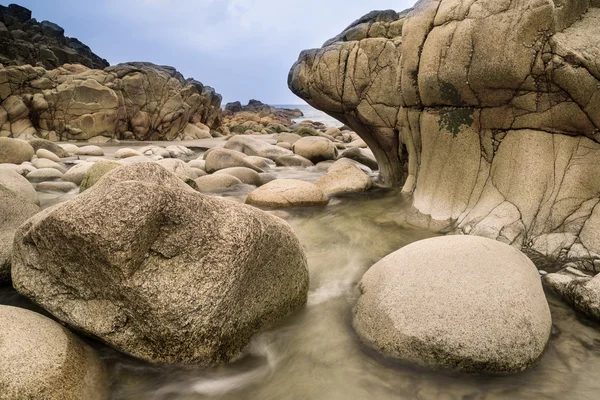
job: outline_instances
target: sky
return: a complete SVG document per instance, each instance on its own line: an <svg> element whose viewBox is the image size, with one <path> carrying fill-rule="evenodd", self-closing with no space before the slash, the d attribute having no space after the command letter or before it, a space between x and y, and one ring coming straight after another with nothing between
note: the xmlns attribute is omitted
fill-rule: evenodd
<svg viewBox="0 0 600 400"><path fill-rule="evenodd" d="M130 61L149 61L157 64L174 66L187 78L192 77L214 88L223 95L224 103L238 100L245 104L249 99L254 98L269 104L303 104L287 87L288 72L302 50L320 47L327 40L335 36L353 21L373 10L393 9L399 11L411 7L416 0L149 0L17 0L13 1L0 1L2 5L16 3L32 10L34 19L54 22L65 29L65 35L78 38L100 56L115 64Z"/></svg>

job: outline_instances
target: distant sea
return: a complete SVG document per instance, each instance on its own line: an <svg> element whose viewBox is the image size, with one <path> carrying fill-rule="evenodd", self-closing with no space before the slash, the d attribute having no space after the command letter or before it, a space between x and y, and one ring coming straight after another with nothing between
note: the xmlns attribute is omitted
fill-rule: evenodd
<svg viewBox="0 0 600 400"><path fill-rule="evenodd" d="M320 122L328 126L340 127L344 124L339 121L326 114L325 113L314 108L309 105L271 105L274 107L280 108L299 109L303 112L304 116L293 120L295 122L300 122L304 120L310 120L316 122Z"/></svg>

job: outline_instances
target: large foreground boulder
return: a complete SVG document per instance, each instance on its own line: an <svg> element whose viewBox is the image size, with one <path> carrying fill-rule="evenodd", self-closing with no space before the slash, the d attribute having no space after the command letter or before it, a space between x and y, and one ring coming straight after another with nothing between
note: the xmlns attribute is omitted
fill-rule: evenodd
<svg viewBox="0 0 600 400"><path fill-rule="evenodd" d="M0 187L4 187L24 198L31 203L39 204L39 198L34 188L28 180L15 171L5 167L0 167Z"/></svg>
<svg viewBox="0 0 600 400"><path fill-rule="evenodd" d="M527 257L513 247L489 239L473 236L448 236L425 240L411 244L384 258L369 269L360 282L361 295L354 311L354 326L360 337L384 354L409 362L432 368L456 369L471 372L506 373L521 371L533 365L542 354L549 339L552 323L549 309L536 268Z"/></svg>
<svg viewBox="0 0 600 400"><path fill-rule="evenodd" d="M596 0L526 0L509 2L446 0L420 0L412 9L401 12L390 10L372 12L356 21L321 48L302 52L289 77L290 88L310 104L343 122L362 137L377 158L382 183L403 188L404 192L412 194L415 213L410 215L409 223L433 229L480 235L526 248L536 241L556 243L544 253L553 258L576 260L600 259L600 240L583 232L599 231L600 153L600 2ZM572 240L556 240L555 234L570 236Z"/></svg>
<svg viewBox="0 0 600 400"><path fill-rule="evenodd" d="M12 277L15 288L72 327L94 336L130 355L155 363L211 364L227 361L238 354L258 329L298 308L306 302L308 283L307 261L299 242L286 222L254 208L218 198L203 195L191 189L177 177L155 163L139 163L118 168L108 173L95 185L73 200L42 212L21 227L15 237Z"/></svg>
<svg viewBox="0 0 600 400"><path fill-rule="evenodd" d="M0 285L10 282L10 278L11 254L15 233L18 227L29 218L40 211L39 207L31 202L0 184Z"/></svg>
<svg viewBox="0 0 600 400"><path fill-rule="evenodd" d="M0 305L0 400L18 400L25 399L48 400L58 399L65 400L103 400L109 398L109 383L105 368L93 349L55 321L31 311L14 307Z"/></svg>

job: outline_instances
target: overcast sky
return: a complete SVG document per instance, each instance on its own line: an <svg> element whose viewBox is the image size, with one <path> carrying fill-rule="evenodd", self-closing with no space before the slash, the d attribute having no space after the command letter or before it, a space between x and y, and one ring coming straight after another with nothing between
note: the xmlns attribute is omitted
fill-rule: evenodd
<svg viewBox="0 0 600 400"><path fill-rule="evenodd" d="M30 9L37 21L48 20L63 27L67 36L78 38L96 53L113 64L129 61L145 61L174 66L187 77L192 77L215 88L228 101L258 99L271 104L296 104L303 103L286 88L288 71L303 49L319 47L327 40L340 32L353 21L372 10L392 9L399 11L411 7L415 0L163 0L20 0L15 2ZM4 5L14 2L0 1Z"/></svg>

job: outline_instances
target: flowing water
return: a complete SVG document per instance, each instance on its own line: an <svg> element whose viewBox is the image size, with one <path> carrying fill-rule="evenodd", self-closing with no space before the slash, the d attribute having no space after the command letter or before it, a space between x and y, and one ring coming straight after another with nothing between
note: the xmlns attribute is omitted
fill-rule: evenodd
<svg viewBox="0 0 600 400"><path fill-rule="evenodd" d="M561 301L549 295L554 327L548 350L536 366L524 373L498 377L431 372L384 358L362 344L352 329L352 309L358 297L356 285L366 270L382 257L411 242L433 236L430 232L412 228L403 222L411 200L392 190L378 190L370 193L339 197L325 208L301 209L276 213L288 221L299 237L307 253L310 273L310 285L307 306L256 335L241 357L230 364L214 368L183 369L170 367L156 367L124 356L98 343L93 343L108 366L112 382L112 398L116 400L150 399L155 400L244 399L252 400L315 399L321 400L398 399L480 400L487 399L600 399L600 327L575 313ZM0 289L0 304L9 304L38 309L11 289ZM315 180L320 173L315 170L284 169L274 171L279 176ZM251 188L242 186L220 195L242 202ZM43 199L47 205L66 198Z"/></svg>

